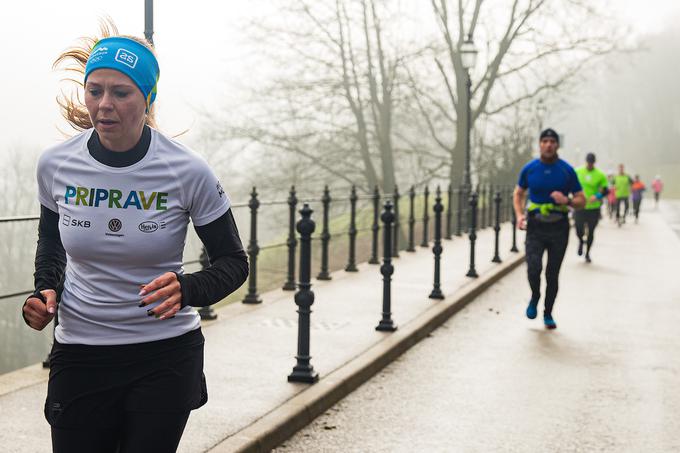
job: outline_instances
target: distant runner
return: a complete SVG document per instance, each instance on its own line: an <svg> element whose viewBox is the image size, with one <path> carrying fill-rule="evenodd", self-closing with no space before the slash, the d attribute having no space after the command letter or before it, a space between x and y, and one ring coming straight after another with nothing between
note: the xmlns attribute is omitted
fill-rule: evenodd
<svg viewBox="0 0 680 453"><path fill-rule="evenodd" d="M660 198L660 195L663 189L663 183L661 179L660 175L656 175L651 185L654 192L655 206L655 208L658 207L658 203Z"/></svg>
<svg viewBox="0 0 680 453"><path fill-rule="evenodd" d="M525 248L529 282L532 294L526 312L527 318L534 319L537 315L537 306L540 299L542 264L543 254L547 249L548 257L545 275L547 284L544 305L544 323L547 329L556 329L556 324L552 315L552 311L558 290L558 280L560 268L567 247L569 236L568 208L581 209L585 204L585 198L577 176L572 166L558 157L559 135L552 129L547 129L540 133L540 158L533 160L524 166L519 176L518 184L514 192L513 203L519 228L527 230ZM526 205L527 190L529 201ZM573 199L567 196L573 193Z"/></svg>
<svg viewBox="0 0 680 453"><path fill-rule="evenodd" d="M607 208L609 219L613 219L616 207L616 194L614 182L614 176L612 173L608 173L608 182L609 186L607 198Z"/></svg>
<svg viewBox="0 0 680 453"><path fill-rule="evenodd" d="M620 163L618 174L614 177L614 181L616 200L616 219L619 227L627 222L625 221L629 211L629 199L631 192L631 186L633 181L631 177L625 173L624 165ZM624 211L622 216L621 214L621 205L624 204Z"/></svg>
<svg viewBox="0 0 680 453"><path fill-rule="evenodd" d="M646 186L644 184L640 179L639 175L635 175L635 178L631 188L632 190L633 207L635 222L638 223L639 217L640 207L644 191L646 190Z"/></svg>
<svg viewBox="0 0 680 453"><path fill-rule="evenodd" d="M583 251L585 228L587 225L587 234L585 260L590 264L591 260L590 253L594 238L594 232L600 218L600 208L604 197L608 192L608 181L606 175L599 169L595 167L596 157L594 153L589 153L586 157L586 165L576 169L577 176L582 187L586 201L585 209L574 211L574 219L576 234L579 241L578 250L578 255L582 257Z"/></svg>

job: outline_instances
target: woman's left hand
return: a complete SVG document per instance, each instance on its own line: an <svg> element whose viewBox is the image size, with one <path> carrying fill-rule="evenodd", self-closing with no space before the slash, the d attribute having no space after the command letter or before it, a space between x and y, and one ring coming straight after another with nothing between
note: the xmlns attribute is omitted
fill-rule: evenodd
<svg viewBox="0 0 680 453"><path fill-rule="evenodd" d="M164 301L154 308L146 311L148 316L154 316L162 320L172 318L181 308L181 304L182 298L180 284L175 273L171 272L167 272L142 287L139 295L143 297L141 301L140 308L160 300Z"/></svg>

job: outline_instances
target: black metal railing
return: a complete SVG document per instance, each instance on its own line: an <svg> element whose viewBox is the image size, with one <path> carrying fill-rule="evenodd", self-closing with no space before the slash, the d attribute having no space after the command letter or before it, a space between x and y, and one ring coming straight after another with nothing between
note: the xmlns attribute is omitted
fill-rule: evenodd
<svg viewBox="0 0 680 453"><path fill-rule="evenodd" d="M394 220L392 224L392 257L398 257L400 250L415 251L416 227L422 225L422 247L428 247L435 228L429 221L435 204L429 202L429 187L424 185L420 192L413 186L408 192L408 197L401 197L396 189L394 194L381 194L376 186L370 194L359 196L355 187L351 188L349 196L331 198L331 188L324 188L321 198L303 198L306 203L322 203L322 212L326 211L322 234L313 240L323 243L320 275L324 277L330 272L328 261L328 247L333 242L347 238L348 244L348 257L345 270L349 272L357 272L356 250L359 233L372 232L369 262L379 263L379 252L380 210L384 201L392 201ZM298 242L295 235L296 211L299 200L295 187L291 187L289 197L284 200L261 200L254 186L249 201L231 204L232 209L247 207L250 211L250 232L247 249L250 260L251 271L245 303L259 302L258 283L258 256L265 251L287 247L286 270L276 269L286 276L282 286L285 290L295 290L295 266ZM442 238L448 240L455 236L461 236L469 227L469 196L462 187L453 188L449 185L448 190L442 193ZM287 237L262 246L258 238L258 219L264 208L277 205L289 207ZM341 203L347 203L349 220L347 230L330 232L330 207ZM512 221L514 216L511 207L511 188L498 186L497 190L501 195L500 223ZM363 212L356 207L359 201L367 201L372 208L373 224L358 229L357 217ZM31 222L39 220L39 216L33 215L0 217L0 224L19 222ZM485 203L478 211L484 208L493 213L494 195L490 187L479 186L483 191ZM0 300L29 295L34 289L28 289L0 294ZM184 261L184 265L201 264L201 258ZM485 216L486 226L492 226L492 215ZM400 244L398 238L403 232L407 243ZM408 213L407 218L402 218L400 211ZM416 211L422 212L422 216L416 216ZM404 232L400 225L407 225ZM477 228L483 227L478 223Z"/></svg>
<svg viewBox="0 0 680 453"><path fill-rule="evenodd" d="M480 185L474 189L448 186L446 192L436 187L434 203L430 202L428 185L422 184L419 191L412 185L403 198L395 187L395 193L381 194L377 186L363 195L358 195L356 187L347 188L347 197L338 190L325 186L319 198L302 198L293 186L286 200L260 200L257 188L253 187L248 202L231 204L232 208L249 209L249 235L247 248L250 264L250 273L242 303L255 304L262 302L258 277L260 271L274 272L279 280L275 287L296 291L295 299L300 308L300 340L296 367L291 375L291 380L313 382L318 378L309 361L309 320L313 298L310 294L313 243L318 242L320 254L318 280L330 280L332 271L343 269L347 272L358 272L357 244L360 234L364 232L362 250L369 252L368 263L380 264L380 231L383 233L381 272L384 284L382 315L378 330L391 331L396 328L391 317L391 278L394 268L393 259L398 258L400 249L416 253L416 235L422 238L419 246L431 248L434 258L434 283L430 297L434 299L445 298L441 286L441 259L445 243L466 232L470 242L470 266L467 275L476 278L475 259L475 245L478 230L491 226L495 233L494 261L498 261L500 223L515 221L511 206L511 187ZM260 215L273 206L286 207L286 228L269 243L262 245L258 235ZM262 264L262 252L286 248L281 254L286 263L283 267ZM330 256L343 256L336 247L332 254L330 246L338 241L347 242L347 261L340 266L332 266ZM39 220L39 216L13 216L0 219L0 223L31 222ZM312 207L322 216L320 235L313 237ZM0 294L0 300L30 295L33 289ZM200 259L184 261L185 265L208 265L204 250ZM218 315L211 309L199 311L203 319L214 319ZM402 218L400 213L408 213L407 218ZM513 251L516 250L513 233ZM398 241L402 233L405 240ZM271 288L270 280L265 291ZM300 203L305 207L298 211ZM435 222L429 222L432 214Z"/></svg>

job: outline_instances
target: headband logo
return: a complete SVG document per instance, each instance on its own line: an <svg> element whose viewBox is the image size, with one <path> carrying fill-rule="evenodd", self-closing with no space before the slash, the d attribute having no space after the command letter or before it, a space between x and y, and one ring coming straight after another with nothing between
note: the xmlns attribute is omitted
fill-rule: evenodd
<svg viewBox="0 0 680 453"><path fill-rule="evenodd" d="M91 54L89 58L89 62L87 63L96 63L102 60L104 56L108 53L108 48L104 46L95 49Z"/></svg>
<svg viewBox="0 0 680 453"><path fill-rule="evenodd" d="M115 61L119 62L133 69L134 69L138 61L138 57L133 53L123 48L119 48L115 56Z"/></svg>

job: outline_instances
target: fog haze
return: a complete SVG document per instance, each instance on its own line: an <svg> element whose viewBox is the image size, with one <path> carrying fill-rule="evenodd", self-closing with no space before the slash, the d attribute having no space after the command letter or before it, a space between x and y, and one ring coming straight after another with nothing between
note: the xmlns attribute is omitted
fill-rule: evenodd
<svg viewBox="0 0 680 453"><path fill-rule="evenodd" d="M391 194L397 183L404 194L409 186L458 184L462 165L459 139L463 134L464 69L451 63L460 57L457 47L448 48L430 0L230 0L222 2L197 0L154 2L154 39L161 69L156 105L160 130L183 141L207 157L234 202L243 202L256 185L262 200L284 199L291 184L296 185L300 199L317 198L327 183L335 196L346 196L353 184L364 196L380 185L382 194ZM511 0L487 0L475 37L481 60L470 74L476 89L471 103L479 118L472 128L472 169L474 183L512 184L519 168L535 153L537 129L549 123L564 135L563 158L578 165L587 151L596 151L605 170L621 162L647 180L661 172L671 196L679 197L680 94L678 90L680 45L680 0L553 0L529 22L515 46L506 56L500 72L509 75L494 86L488 74L493 55L502 47L496 33L508 19ZM110 17L121 33L143 36L144 0L4 2L0 15L0 154L6 161L0 174L0 217L38 213L34 167L40 151L64 139L60 131L75 133L59 115L55 98L66 85L59 82L65 73L52 70L52 61L80 37L96 35L100 18ZM27 291L31 287L36 235L36 222L15 222L0 224L0 293ZM16 313L24 295L0 301L0 373L40 360L49 348L50 332L34 335ZM283 240L287 209L269 207L257 230L262 244ZM582 36L601 42L589 42L590 49L608 49L581 70L570 68L579 55L560 52L559 45L575 45ZM598 9L619 26L598 22L595 13L583 24L555 9L577 5ZM245 243L248 230L248 208L237 208L234 213ZM199 245L191 231L185 259L197 259ZM550 90L551 72L568 74L569 80ZM450 20L452 30L470 20L472 2L464 2L468 7L463 21ZM390 75L375 76L382 63L395 68ZM534 31L552 27L558 39ZM384 56L376 51L378 37L384 38ZM378 6L367 21L367 5ZM340 4L347 8L344 17L334 9ZM304 2L314 13L298 7ZM539 60L547 49L548 61ZM348 41L337 46L340 35ZM352 76L352 86L342 86Z"/></svg>
<svg viewBox="0 0 680 453"><path fill-rule="evenodd" d="M10 2L4 4L0 20L0 50L4 56L0 72L0 106L0 155L10 147L19 144L41 149L63 138L56 128L71 132L61 118L54 100L60 89L59 79L64 75L52 70L51 65L55 58L79 37L95 33L99 17L110 16L122 33L143 35L144 0L95 1L79 0ZM239 80L255 76L245 62L250 46L247 33L249 20L273 10L275 2L270 0L213 2L208 0L195 0L190 2L155 2L154 38L161 63L161 79L159 83L158 112L161 127L171 134L189 130L184 139L190 141L196 138L199 118L196 109L216 109L230 92L239 89ZM673 0L658 0L641 2L637 0L613 0L613 4L622 21L630 24L632 33L639 35L657 32L676 23L673 19L680 11L680 2ZM430 14L429 1L415 2L422 15Z"/></svg>

